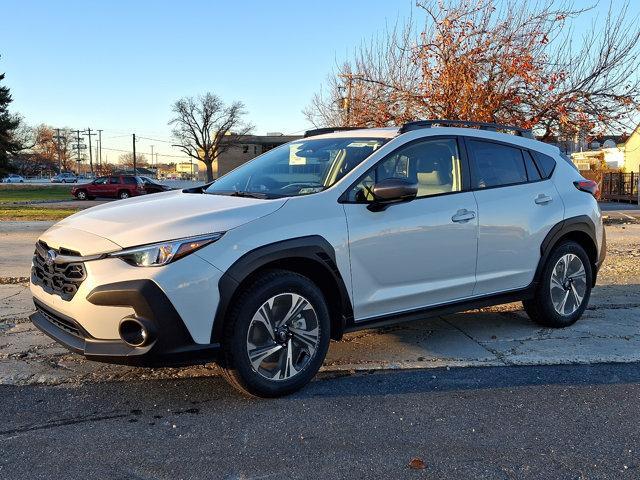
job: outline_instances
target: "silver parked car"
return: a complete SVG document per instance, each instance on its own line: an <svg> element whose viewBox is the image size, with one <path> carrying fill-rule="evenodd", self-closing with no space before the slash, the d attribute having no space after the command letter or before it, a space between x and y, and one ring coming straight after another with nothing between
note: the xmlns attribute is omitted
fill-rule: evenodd
<svg viewBox="0 0 640 480"><path fill-rule="evenodd" d="M274 397L295 391L311 380L323 363L331 339L338 340L347 332L519 300L532 321L552 328L569 327L583 315L605 255L605 236L595 182L585 179L555 146L536 141L529 130L492 124L431 120L390 128L351 130L330 128L307 132L305 138L274 148L207 185L134 198L84 210L58 223L39 238L33 260L31 290L37 310L30 318L37 327L73 351L95 360L142 365L167 365L217 360L231 384L248 394Z"/></svg>
<svg viewBox="0 0 640 480"><path fill-rule="evenodd" d="M22 176L15 174L10 174L5 177L1 179L2 183L24 183L24 179Z"/></svg>
<svg viewBox="0 0 640 480"><path fill-rule="evenodd" d="M51 183L77 183L78 179L78 178L74 173L70 172L63 172L56 175L50 179Z"/></svg>

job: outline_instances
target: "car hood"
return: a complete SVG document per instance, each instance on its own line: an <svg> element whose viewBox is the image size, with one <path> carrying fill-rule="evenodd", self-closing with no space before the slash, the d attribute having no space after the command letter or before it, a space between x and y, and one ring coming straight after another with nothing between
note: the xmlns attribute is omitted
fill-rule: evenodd
<svg viewBox="0 0 640 480"><path fill-rule="evenodd" d="M99 236L123 248L168 240L229 230L274 212L286 203L286 199L276 199L270 200L203 194L187 193L177 190L115 201L81 211L59 222L43 235L42 239L47 242L47 236L60 238L60 229L71 229L78 230ZM75 249L89 255L88 249L86 245ZM68 241L73 243L73 234L70 230ZM66 249L74 246L66 243Z"/></svg>

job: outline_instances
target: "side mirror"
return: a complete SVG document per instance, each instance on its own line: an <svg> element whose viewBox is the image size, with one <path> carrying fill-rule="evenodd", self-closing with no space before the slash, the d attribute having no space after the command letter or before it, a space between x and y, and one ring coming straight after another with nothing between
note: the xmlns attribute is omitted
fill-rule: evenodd
<svg viewBox="0 0 640 480"><path fill-rule="evenodd" d="M367 208L371 211L380 211L385 210L388 206L392 204L405 202L413 200L417 196L418 188L417 184L406 179L392 177L381 181L375 184L372 188L372 193L374 198L373 202L369 204Z"/></svg>

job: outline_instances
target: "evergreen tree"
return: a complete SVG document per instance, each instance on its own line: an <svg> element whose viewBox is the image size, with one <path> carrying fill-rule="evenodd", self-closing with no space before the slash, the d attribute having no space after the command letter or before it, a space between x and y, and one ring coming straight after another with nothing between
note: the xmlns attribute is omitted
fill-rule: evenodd
<svg viewBox="0 0 640 480"><path fill-rule="evenodd" d="M3 72L0 76L0 171L5 170L7 166L8 153L17 149L18 145L13 138L13 134L19 125L20 121L17 117L9 113L8 106L13 101L8 87L2 85L1 83L4 79L5 75Z"/></svg>

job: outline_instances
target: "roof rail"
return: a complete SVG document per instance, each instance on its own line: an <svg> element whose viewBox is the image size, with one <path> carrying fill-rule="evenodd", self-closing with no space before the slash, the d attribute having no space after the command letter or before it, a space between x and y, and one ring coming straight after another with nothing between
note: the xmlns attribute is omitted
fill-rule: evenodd
<svg viewBox="0 0 640 480"><path fill-rule="evenodd" d="M453 127L477 127L482 130L497 131L503 130L512 131L516 135L527 138L533 138L532 130L514 126L505 125L494 123L481 122L458 120L434 119L432 120L422 120L405 123L399 130L400 134L423 128L430 128L434 126Z"/></svg>
<svg viewBox="0 0 640 480"><path fill-rule="evenodd" d="M362 127L325 127L323 128L319 128L305 131L304 138L340 131L344 131L362 129Z"/></svg>

